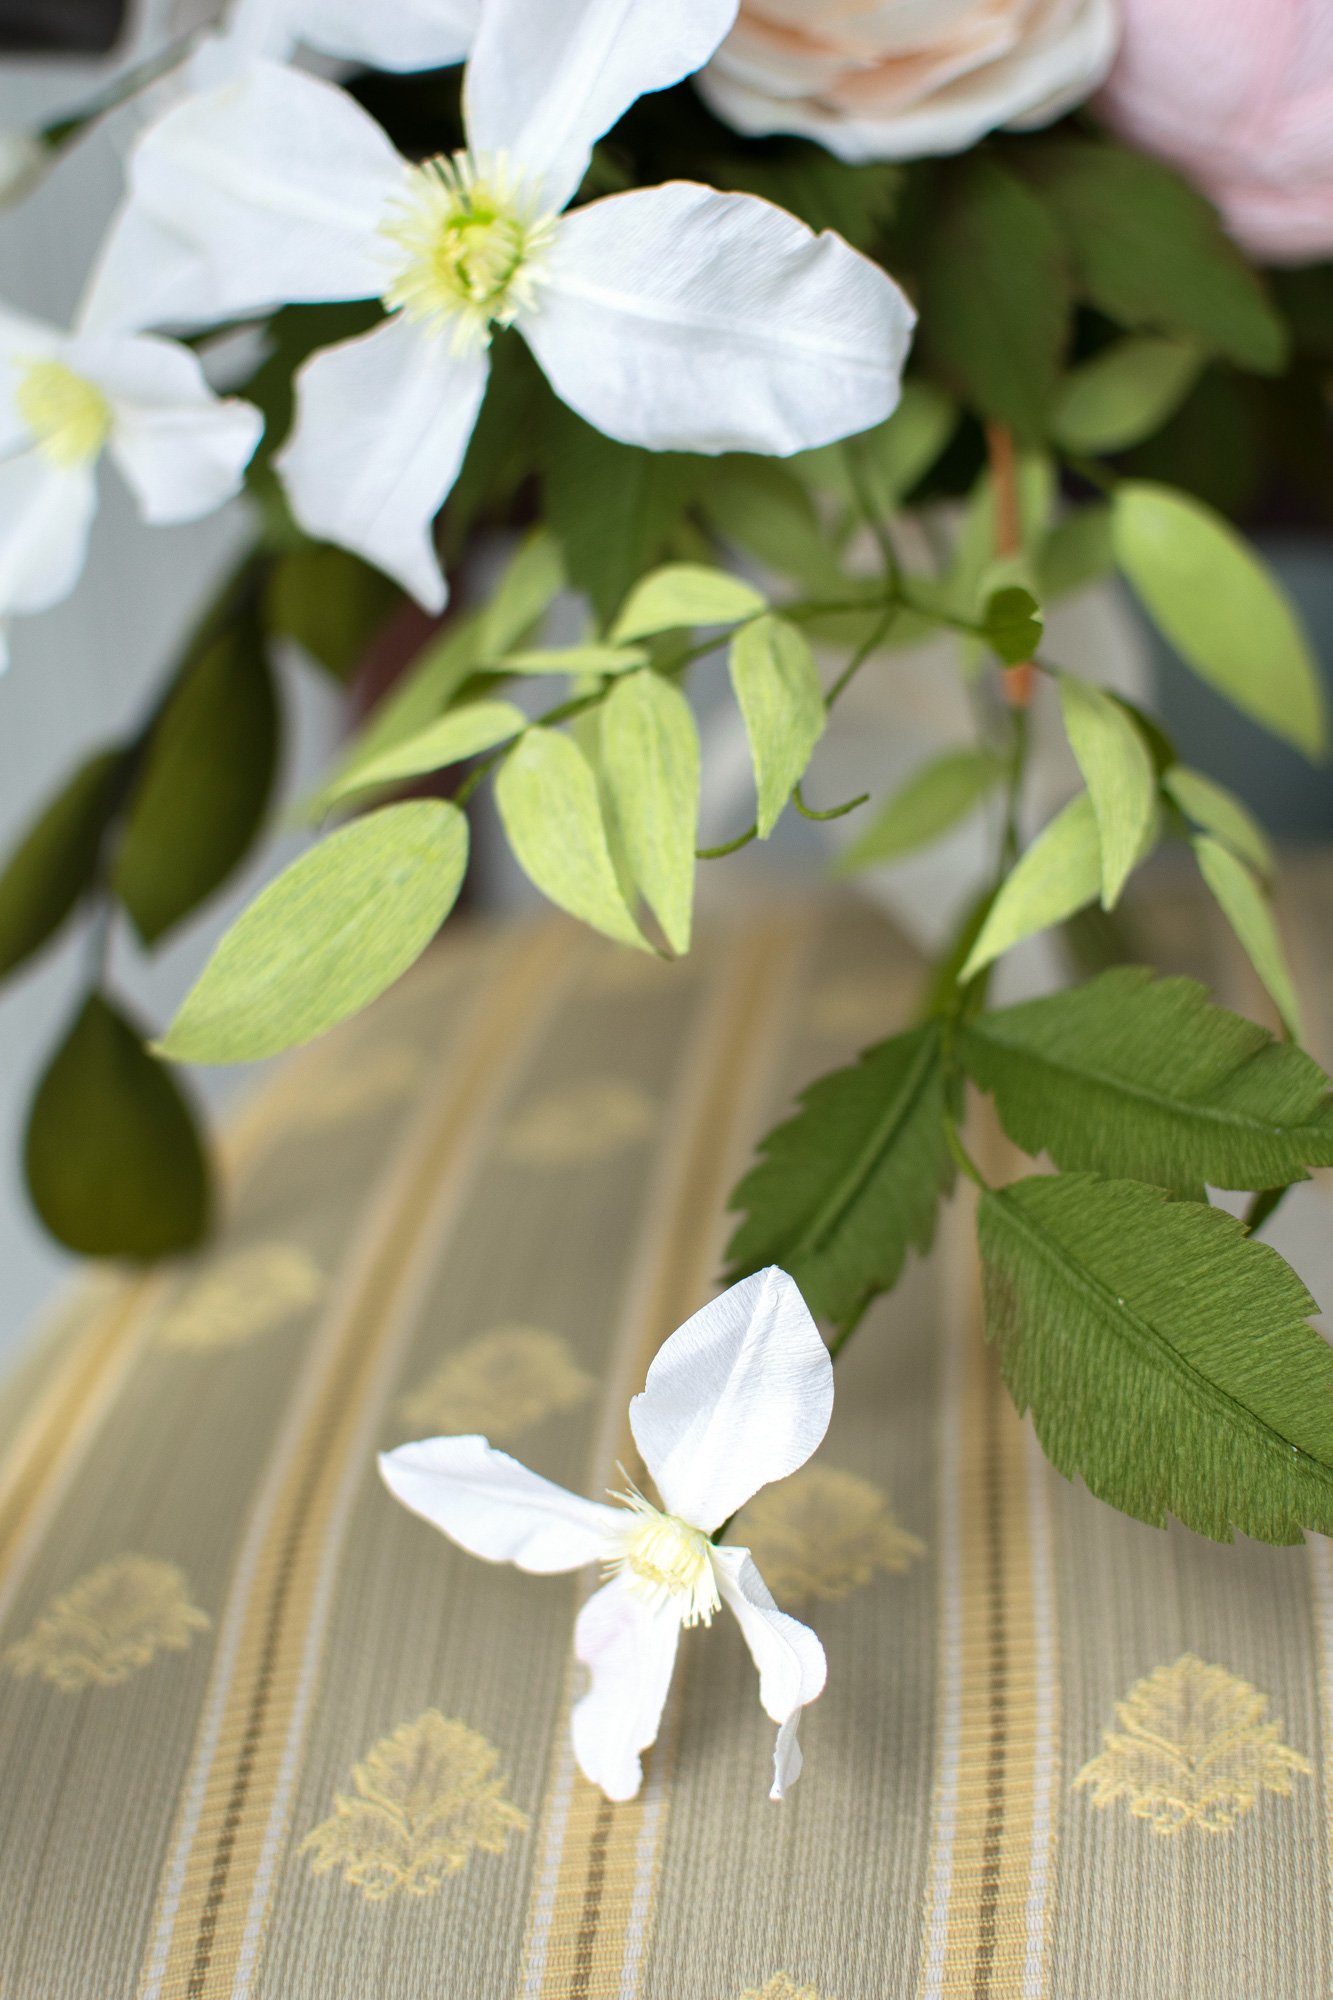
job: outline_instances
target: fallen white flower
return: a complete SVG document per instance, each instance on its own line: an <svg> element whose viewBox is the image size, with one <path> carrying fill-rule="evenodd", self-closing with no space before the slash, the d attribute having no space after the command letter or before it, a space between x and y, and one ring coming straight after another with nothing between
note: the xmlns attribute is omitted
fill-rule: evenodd
<svg viewBox="0 0 1333 2000"><path fill-rule="evenodd" d="M394 1496L474 1555L543 1575L600 1564L607 1580L584 1604L575 1624L575 1656L591 1670L591 1685L573 1709L572 1731L575 1756L585 1776L615 1802L634 1798L642 1782L640 1755L656 1740L682 1628L709 1622L723 1603L734 1613L759 1672L761 1705L778 1726L771 1797L780 1799L800 1774L799 1715L824 1689L827 1665L821 1644L810 1628L778 1610L746 1548L714 1544L711 1537L760 1487L793 1474L812 1455L827 1430L834 1396L829 1353L792 1279L772 1267L736 1285L703 1308L667 1339L649 1369L644 1391L630 1402L631 1432L663 1502L657 1507L632 1488L610 1506L570 1493L532 1472L479 1436L445 1437L409 1444L381 1456L380 1471Z"/></svg>

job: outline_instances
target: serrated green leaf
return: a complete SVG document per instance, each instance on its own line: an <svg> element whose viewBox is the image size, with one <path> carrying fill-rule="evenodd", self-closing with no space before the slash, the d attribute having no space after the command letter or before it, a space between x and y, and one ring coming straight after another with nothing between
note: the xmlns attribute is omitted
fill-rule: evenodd
<svg viewBox="0 0 1333 2000"><path fill-rule="evenodd" d="M339 681L346 681L362 661L369 644L392 610L405 601L401 587L347 550L323 544L314 544L290 550L277 559L264 596L264 623L273 632L296 641L313 660Z"/></svg>
<svg viewBox="0 0 1333 2000"><path fill-rule="evenodd" d="M1056 815L1030 845L1002 885L959 977L965 982L1015 944L1063 921L1100 894L1102 875L1101 848L1095 812L1088 792L1081 793Z"/></svg>
<svg viewBox="0 0 1333 2000"><path fill-rule="evenodd" d="M828 719L811 645L797 627L770 613L741 627L733 639L728 660L731 682L745 725L755 774L759 839L768 838L792 791L804 773Z"/></svg>
<svg viewBox="0 0 1333 2000"><path fill-rule="evenodd" d="M1298 1042L1304 1041L1302 1013L1273 914L1260 881L1246 864L1218 840L1209 835L1199 835L1192 842L1202 876L1237 937L1291 1036Z"/></svg>
<svg viewBox="0 0 1333 2000"><path fill-rule="evenodd" d="M1143 967L1116 967L1069 991L981 1015L963 1028L956 1044L967 1073L980 1088L993 1093L1004 1128L1017 1145L1033 1155L1046 1151L1059 1168L1148 1182L1199 1198L1205 1185L1241 1189L1265 1188L1304 1178L1306 1167L1333 1165L1333 1114L1327 1077L1303 1051L1275 1040L1261 1026L1212 1004L1204 988L1183 977L1157 979Z"/></svg>
<svg viewBox="0 0 1333 2000"><path fill-rule="evenodd" d="M567 647L517 651L485 664L482 670L496 673L557 674L579 677L585 675L602 676L630 673L647 664L650 655L643 647L602 645L590 643Z"/></svg>
<svg viewBox="0 0 1333 2000"><path fill-rule="evenodd" d="M1038 548L1035 567L1038 594L1043 602L1052 602L1108 575L1114 566L1110 507L1103 503L1094 503L1074 510L1052 528Z"/></svg>
<svg viewBox="0 0 1333 2000"><path fill-rule="evenodd" d="M484 700L468 703L452 710L405 741L363 763L343 768L339 776L324 787L320 798L327 808L355 794L434 772L487 751L526 729L529 718L513 702Z"/></svg>
<svg viewBox="0 0 1333 2000"><path fill-rule="evenodd" d="M541 527L532 530L514 552L483 614L478 648L482 658L493 658L513 649L540 624L567 580L563 555L559 545L548 529Z"/></svg>
<svg viewBox="0 0 1333 2000"><path fill-rule="evenodd" d="M1050 435L1063 449L1078 453L1116 452L1131 447L1159 429L1184 401L1201 371L1204 356L1194 344L1151 337L1133 337L1119 341L1071 371L1062 382L1051 409Z"/></svg>
<svg viewBox="0 0 1333 2000"><path fill-rule="evenodd" d="M0 878L0 977L14 971L54 935L95 880L103 838L122 793L125 761L121 751L100 751L77 769L28 829L8 859Z"/></svg>
<svg viewBox="0 0 1333 2000"><path fill-rule="evenodd" d="M79 1254L150 1259L191 1248L208 1232L211 1176L196 1121L174 1077L145 1051L140 1030L98 993L88 996L46 1069L31 1105L25 1143L25 1166L30 1194L39 1215L56 1239Z"/></svg>
<svg viewBox="0 0 1333 2000"><path fill-rule="evenodd" d="M557 730L533 726L502 764L495 783L496 802L513 854L534 885L556 905L615 940L650 950L623 898L607 840L596 778L577 742Z"/></svg>
<svg viewBox="0 0 1333 2000"><path fill-rule="evenodd" d="M1117 561L1156 624L1190 667L1240 709L1312 758L1326 748L1327 732L1322 680L1298 618L1266 565L1226 521L1192 497L1155 483L1135 481L1118 486L1113 503L1113 530Z"/></svg>
<svg viewBox="0 0 1333 2000"><path fill-rule="evenodd" d="M1276 870L1276 858L1263 828L1242 801L1223 786L1199 772L1181 764L1173 764L1162 774L1162 787L1183 813L1205 832L1213 835L1266 880L1271 880Z"/></svg>
<svg viewBox="0 0 1333 2000"><path fill-rule="evenodd" d="M952 1166L944 1132L948 1102L941 1063L939 1023L929 1023L869 1049L857 1063L821 1078L802 1094L800 1110L763 1140L758 1161L737 1186L728 1206L747 1213L727 1249L733 1279L773 1262L792 1273L816 1315L836 1322L848 1319L870 1295L896 1283L910 1247L924 1254L932 1240L939 1201L952 1183Z"/></svg>
<svg viewBox="0 0 1333 2000"><path fill-rule="evenodd" d="M1040 646L1043 630L1043 620L1040 607L1030 591L1019 585L1008 585L993 591L987 600L983 616L987 642L1003 664L1013 666L1032 660Z"/></svg>
<svg viewBox="0 0 1333 2000"><path fill-rule="evenodd" d="M161 1053L175 1060L214 1064L254 1061L310 1040L370 1003L408 968L432 940L457 899L467 865L468 827L462 812L447 802L422 800L391 805L351 821L311 849L269 884L223 936L160 1044Z"/></svg>
<svg viewBox="0 0 1333 2000"><path fill-rule="evenodd" d="M1067 735L1090 795L1098 825L1102 862L1101 902L1104 909L1113 908L1127 879L1153 839L1158 815L1156 771L1150 752L1128 711L1103 691L1072 676L1059 675L1061 709Z"/></svg>
<svg viewBox="0 0 1333 2000"><path fill-rule="evenodd" d="M673 951L683 955L690 945L700 791L700 749L698 733L690 703L676 686L647 669L617 681L603 707L600 738L603 767L628 862L640 890L656 916Z"/></svg>
<svg viewBox="0 0 1333 2000"><path fill-rule="evenodd" d="M669 630L736 623L766 610L766 599L753 586L722 570L695 563L672 563L655 570L635 585L615 622L610 638L617 644Z"/></svg>
<svg viewBox="0 0 1333 2000"><path fill-rule="evenodd" d="M1005 767L1002 760L983 750L964 750L946 753L915 772L882 808L869 826L838 857L834 866L836 874L848 874L870 866L887 862L934 842L967 817L1002 778Z"/></svg>
<svg viewBox="0 0 1333 2000"><path fill-rule="evenodd" d="M1042 1176L982 1195L979 1222L988 1330L1019 1412L1031 1409L1038 1438L1055 1467L1119 1509L1159 1527L1172 1514L1196 1531L1225 1542L1238 1532L1272 1543L1299 1543L1304 1527L1333 1532L1333 1353L1305 1318L1316 1305L1277 1252L1246 1237L1243 1224L1215 1208L1179 1201L1132 1181Z"/></svg>

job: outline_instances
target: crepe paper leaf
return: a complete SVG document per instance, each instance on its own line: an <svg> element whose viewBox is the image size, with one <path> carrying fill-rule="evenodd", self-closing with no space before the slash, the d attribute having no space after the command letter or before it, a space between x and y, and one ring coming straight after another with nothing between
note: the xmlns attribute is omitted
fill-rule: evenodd
<svg viewBox="0 0 1333 2000"><path fill-rule="evenodd" d="M1148 336L1122 339L1071 371L1063 380L1052 406L1049 434L1062 449L1083 455L1126 450L1156 432L1175 412L1195 384L1204 362L1201 350L1193 344Z"/></svg>
<svg viewBox="0 0 1333 2000"><path fill-rule="evenodd" d="M600 740L602 765L629 868L674 952L684 955L690 944L700 792L700 743L690 703L676 686L653 671L642 671L617 681L602 709Z"/></svg>
<svg viewBox="0 0 1333 2000"><path fill-rule="evenodd" d="M1146 968L1121 966L1059 994L980 1015L961 1030L956 1046L967 1073L980 1088L993 1093L1005 1131L1028 1154L1047 1153L1059 1168L1141 1180L1200 1199L1205 1185L1239 1189L1266 1188L1305 1178L1306 1167L1333 1165L1333 1112L1328 1079L1313 1060L1290 1044L1277 1041L1261 1026L1213 1004L1202 986L1181 977L1156 979Z"/></svg>
<svg viewBox="0 0 1333 2000"><path fill-rule="evenodd" d="M910 1247L923 1254L930 1248L940 1199L952 1184L953 1170L944 1131L949 1102L941 1061L941 1026L933 1021L871 1048L855 1063L819 1079L802 1094L799 1111L762 1141L759 1158L732 1193L729 1207L746 1213L726 1252L733 1279L775 1262L794 1276L815 1315L837 1323L849 1319L870 1295L895 1285Z"/></svg>
<svg viewBox="0 0 1333 2000"><path fill-rule="evenodd" d="M1111 573L1115 562L1111 526L1111 510L1108 504L1098 502L1077 508L1052 528L1038 550L1034 568L1040 601L1050 603L1098 581Z"/></svg>
<svg viewBox="0 0 1333 2000"><path fill-rule="evenodd" d="M953 563L944 586L937 585L944 607L962 617L979 620L991 592L1006 585L1035 588L1035 552L1044 542L1056 495L1055 467L1047 453L1029 449L1017 455L1017 484L1022 550L1018 556L996 563L997 527L994 484L989 471L983 471L974 484L956 543ZM913 601L930 603L928 579L912 579ZM985 657L981 643L968 638L963 644L979 665Z"/></svg>
<svg viewBox="0 0 1333 2000"><path fill-rule="evenodd" d="M1200 1533L1227 1542L1236 1531L1269 1543L1299 1543L1304 1528L1333 1532L1333 1353L1305 1317L1317 1309L1297 1276L1274 1250L1247 1237L1243 1224L1222 1211L1125 1180L1041 1176L981 1195L979 1234L984 1271L987 1328L1020 1414L1031 1408L1039 1442L1056 1468L1120 1510L1160 1527L1171 1514Z"/></svg>
<svg viewBox="0 0 1333 2000"><path fill-rule="evenodd" d="M542 515L562 547L571 588L588 596L599 622L608 624L635 581L667 556L686 509L712 471L713 460L682 453L655 452L624 445L603 436L547 393L548 411L543 444Z"/></svg>
<svg viewBox="0 0 1333 2000"><path fill-rule="evenodd" d="M595 774L575 740L556 730L532 726L502 763L495 784L496 804L513 853L530 880L553 903L614 940L650 951L622 894L609 848Z"/></svg>
<svg viewBox="0 0 1333 2000"><path fill-rule="evenodd" d="M1010 585L994 591L987 601L983 617L987 641L1004 665L1018 665L1031 660L1039 648L1043 631L1043 619L1040 607L1030 591L1022 586Z"/></svg>
<svg viewBox="0 0 1333 2000"><path fill-rule="evenodd" d="M1193 838L1195 855L1203 878L1237 937L1289 1034L1297 1043L1305 1040L1302 1013L1270 904L1260 882L1251 869L1226 846L1208 834Z"/></svg>
<svg viewBox="0 0 1333 2000"><path fill-rule="evenodd" d="M510 560L482 616L479 651L482 658L498 657L519 645L541 624L558 594L567 586L564 562L559 545L547 528L536 528L529 533Z"/></svg>
<svg viewBox="0 0 1333 2000"><path fill-rule="evenodd" d="M831 229L858 249L874 255L893 216L907 177L902 164L880 161L852 163L833 157L822 145L800 139L784 141L781 150L765 156L753 149L710 163L706 179L727 190L755 194L799 217L816 233Z"/></svg>
<svg viewBox="0 0 1333 2000"><path fill-rule="evenodd" d="M528 725L528 717L513 702L484 700L468 703L450 711L407 740L362 763L347 768L324 788L321 797L327 807L356 793L434 772L482 753L521 733Z"/></svg>
<svg viewBox="0 0 1333 2000"><path fill-rule="evenodd" d="M958 426L959 414L955 401L934 384L918 379L904 383L899 405L887 420L851 439L798 454L789 463L850 506L859 508L864 498L881 518L895 512L940 456Z"/></svg>
<svg viewBox="0 0 1333 2000"><path fill-rule="evenodd" d="M729 656L730 679L745 724L756 782L758 837L767 839L793 790L804 774L828 718L811 645L798 628L775 614L768 614L742 626L733 639Z"/></svg>
<svg viewBox="0 0 1333 2000"><path fill-rule="evenodd" d="M515 652L485 664L483 671L502 673L548 674L605 676L629 673L647 664L650 654L642 647L591 644Z"/></svg>
<svg viewBox="0 0 1333 2000"><path fill-rule="evenodd" d="M464 815L451 803L429 800L392 804L349 822L311 849L269 884L223 936L159 1046L159 1052L174 1060L220 1065L256 1060L309 1041L369 1004L410 966L436 935L458 896L468 861L468 827Z"/></svg>
<svg viewBox="0 0 1333 2000"><path fill-rule="evenodd" d="M295 640L312 660L338 681L347 682L363 661L366 650L391 612L405 601L402 591L384 574L346 550L323 544L313 544L281 554L274 566L264 598L264 624L272 633Z"/></svg>
<svg viewBox="0 0 1333 2000"><path fill-rule="evenodd" d="M1297 616L1267 566L1225 520L1192 497L1157 483L1134 481L1119 485L1112 505L1116 559L1156 625L1189 666L1242 711L1312 758L1322 755L1327 745L1325 702L1318 668Z"/></svg>
<svg viewBox="0 0 1333 2000"><path fill-rule="evenodd" d="M1068 738L1091 798L1099 830L1102 861L1101 906L1113 909L1128 877L1155 837L1158 814L1156 770L1148 748L1128 711L1104 691L1070 675L1060 674L1058 683L1062 714Z"/></svg>
<svg viewBox="0 0 1333 2000"><path fill-rule="evenodd" d="M739 454L720 458L699 497L699 507L719 541L746 553L767 569L800 584L817 596L839 594L845 581L838 553L831 545L811 495L787 464Z"/></svg>
<svg viewBox="0 0 1333 2000"><path fill-rule="evenodd" d="M1230 790L1192 768L1174 763L1162 774L1161 785L1180 810L1204 832L1212 835L1266 880L1271 880L1276 871L1276 858L1265 832L1249 809Z"/></svg>
<svg viewBox="0 0 1333 2000"><path fill-rule="evenodd" d="M766 609L766 599L753 586L722 570L695 563L672 563L653 571L633 588L610 633L614 644L670 630L728 624L752 618Z"/></svg>
<svg viewBox="0 0 1333 2000"><path fill-rule="evenodd" d="M987 751L963 750L943 754L914 773L882 808L870 825L838 856L833 869L840 875L890 861L934 842L967 817L1001 780L1006 769L1003 761Z"/></svg>
<svg viewBox="0 0 1333 2000"><path fill-rule="evenodd" d="M104 836L122 798L127 767L122 751L99 751L78 768L30 826L0 872L0 977L12 972L52 938L96 879Z"/></svg>
<svg viewBox="0 0 1333 2000"><path fill-rule="evenodd" d="M144 945L152 945L196 909L228 879L252 845L263 824L279 759L280 719L277 694L257 619L243 619L200 652L181 675L152 731L144 766L135 786L115 863L114 887Z"/></svg>
<svg viewBox="0 0 1333 2000"><path fill-rule="evenodd" d="M100 994L89 994L47 1067L34 1096L25 1139L25 1168L30 1195L41 1220L60 1243L83 1255L150 1259L192 1248L208 1233L211 1199L209 1167L195 1118L173 1075L146 1052L140 1030Z"/></svg>
<svg viewBox="0 0 1333 2000"><path fill-rule="evenodd" d="M1094 806L1088 792L1083 792L1060 811L1028 847L1000 888L960 976L964 984L1013 945L1064 920L1100 895L1102 876L1101 846Z"/></svg>

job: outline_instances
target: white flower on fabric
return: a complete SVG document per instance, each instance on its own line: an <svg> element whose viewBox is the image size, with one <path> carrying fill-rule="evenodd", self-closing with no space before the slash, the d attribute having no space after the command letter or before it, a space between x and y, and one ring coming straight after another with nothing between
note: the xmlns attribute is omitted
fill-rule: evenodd
<svg viewBox="0 0 1333 2000"><path fill-rule="evenodd" d="M386 570L433 610L446 600L430 526L460 467L486 388L491 329L514 325L565 402L606 435L649 449L787 454L866 429L893 410L915 315L897 286L872 262L764 201L681 182L609 196L566 214L598 139L642 93L666 87L700 66L732 23L734 0L487 0L464 80L468 151L413 166L348 95L314 77L258 62L233 86L178 107L142 137L131 159L129 210L93 285L98 323L132 323L145 294L170 301L167 316L191 322L268 309L283 301L380 298L390 317L369 333L312 356L299 374L295 430L278 461L296 517L311 534L346 545Z"/></svg>
<svg viewBox="0 0 1333 2000"><path fill-rule="evenodd" d="M543 1575L600 1564L606 1581L584 1603L575 1625L575 1656L590 1669L591 1684L572 1712L573 1746L581 1771L613 1801L629 1800L641 1787L641 1754L656 1740L682 1629L709 1622L724 1604L735 1616L760 1675L760 1704L778 1727L771 1798L781 1798L800 1774L799 1715L824 1689L827 1662L816 1634L777 1608L746 1548L715 1544L711 1537L760 1488L794 1473L814 1452L827 1430L834 1395L830 1356L796 1286L784 1272L772 1267L738 1284L704 1307L667 1339L649 1369L644 1390L629 1404L632 1436L662 1499L658 1507L631 1486L612 1506L582 1498L532 1472L479 1436L443 1437L410 1444L380 1456L381 1475L396 1498L474 1555Z"/></svg>
<svg viewBox="0 0 1333 2000"><path fill-rule="evenodd" d="M208 386L196 357L179 344L153 336L90 333L79 324L69 333L0 308L0 666L5 663L4 623L10 615L45 610L70 594L82 569L97 498L97 464L104 452L113 460L149 523L182 522L213 512L237 491L264 426L259 411L238 399L219 400Z"/></svg>

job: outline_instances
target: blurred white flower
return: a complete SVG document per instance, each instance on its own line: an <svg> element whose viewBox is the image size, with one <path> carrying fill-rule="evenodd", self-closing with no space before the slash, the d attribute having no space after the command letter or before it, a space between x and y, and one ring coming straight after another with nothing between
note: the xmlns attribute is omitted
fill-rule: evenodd
<svg viewBox="0 0 1333 2000"><path fill-rule="evenodd" d="M232 79L249 61L262 57L284 62L303 45L322 54L364 64L382 71L413 71L446 66L464 60L481 11L481 0L235 0L222 14L215 33L202 42L190 64L190 87L202 90Z"/></svg>
<svg viewBox="0 0 1333 2000"><path fill-rule="evenodd" d="M616 1802L635 1797L642 1779L640 1754L656 1740L682 1628L709 1622L723 1603L735 1614L759 1673L761 1705L778 1727L771 1797L782 1798L801 1770L797 1730L801 1709L822 1692L827 1674L823 1648L810 1628L777 1609L747 1549L714 1543L710 1536L763 1486L785 1478L806 1462L824 1437L832 1410L833 1384L829 1354L792 1279L773 1267L737 1284L701 1310L665 1341L630 1407L631 1432L664 1504L655 1506L632 1488L609 1507L559 1488L476 1436L437 1438L401 1447L380 1457L381 1472L393 1495L474 1555L543 1575L600 1564L607 1580L585 1603L575 1623L575 1656L591 1670L591 1684L572 1712L574 1755L586 1777Z"/></svg>

